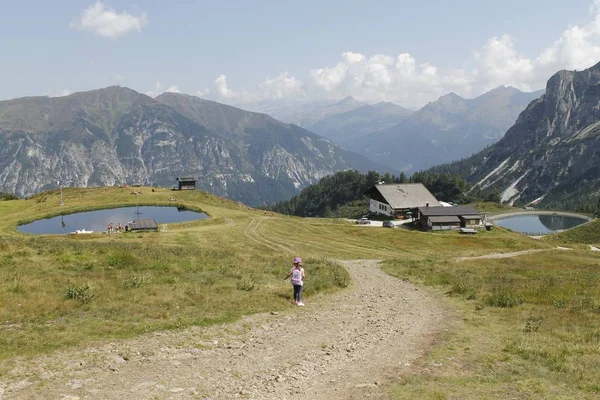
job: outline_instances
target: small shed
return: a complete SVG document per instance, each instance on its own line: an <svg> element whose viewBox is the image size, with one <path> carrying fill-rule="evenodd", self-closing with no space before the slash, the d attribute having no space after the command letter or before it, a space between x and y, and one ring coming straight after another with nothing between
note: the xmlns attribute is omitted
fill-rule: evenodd
<svg viewBox="0 0 600 400"><path fill-rule="evenodd" d="M195 178L189 177L186 177L182 178L177 178L178 184L178 190L195 190L196 180Z"/></svg>
<svg viewBox="0 0 600 400"><path fill-rule="evenodd" d="M461 221L460 221L459 217L455 216L432 216L427 219L427 228L431 230L454 230L460 228Z"/></svg>
<svg viewBox="0 0 600 400"><path fill-rule="evenodd" d="M418 207L419 216L418 218L421 226L426 229L436 230L445 229L457 229L461 227L477 227L482 226L482 217L474 208L467 206L463 206L443 207L440 206L436 207Z"/></svg>
<svg viewBox="0 0 600 400"><path fill-rule="evenodd" d="M157 222L153 219L138 219L133 221L128 224L128 230L131 231L158 231L158 226Z"/></svg>
<svg viewBox="0 0 600 400"><path fill-rule="evenodd" d="M462 224L463 227L474 226L481 226L482 224L483 219L481 215L479 214L474 214L472 215L461 215L460 217Z"/></svg>

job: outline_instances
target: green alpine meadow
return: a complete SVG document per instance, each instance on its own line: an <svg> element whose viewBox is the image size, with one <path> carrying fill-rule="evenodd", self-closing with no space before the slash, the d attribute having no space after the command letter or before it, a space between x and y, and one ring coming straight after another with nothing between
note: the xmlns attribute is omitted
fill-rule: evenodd
<svg viewBox="0 0 600 400"><path fill-rule="evenodd" d="M599 237L588 233L599 230L597 220L565 233L537 240L499 228L463 236L454 231L437 232L359 227L343 219L292 217L255 209L199 191L178 191L176 205L207 213L210 219L168 225L166 232L71 235L28 235L18 232L17 225L41 218L93 209L139 205L173 206L173 190L161 188L143 188L144 195L132 196L127 188L63 189L64 206L60 206L59 191L53 190L30 198L0 202L1 227L0 246L0 371L9 372L13 361L97 343L136 337L150 332L175 330L231 322L246 314L283 311L289 308L290 294L288 284L282 281L295 255L302 255L308 276L305 297L310 303L347 289L354 283L336 260L369 258L382 260L385 273L410 282L440 298L454 310L454 320L407 376L399 376L389 392L398 398L481 398L494 391L522 396L565 398L594 398L600 389L596 378L600 372L600 253L592 250ZM523 254L505 258L479 258L483 256L519 252Z"/></svg>

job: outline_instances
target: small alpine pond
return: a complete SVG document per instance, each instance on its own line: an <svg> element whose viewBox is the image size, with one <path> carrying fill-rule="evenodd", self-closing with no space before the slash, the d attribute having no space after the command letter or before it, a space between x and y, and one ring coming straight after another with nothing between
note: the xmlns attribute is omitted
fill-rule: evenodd
<svg viewBox="0 0 600 400"><path fill-rule="evenodd" d="M522 214L495 218L495 224L502 227L510 229L517 232L533 235L540 235L549 234L573 228L588 221L585 217L578 217L571 215L562 215L558 214Z"/></svg>
<svg viewBox="0 0 600 400"><path fill-rule="evenodd" d="M209 218L205 213L198 212L179 207L168 206L164 207L158 206L140 206L138 207L126 207L96 210L56 216L51 218L37 220L30 223L18 226L20 232L32 234L61 234L72 233L76 231L95 232L106 232L110 223L116 228L119 224L124 225L135 220L142 219L154 219L158 224L183 222Z"/></svg>

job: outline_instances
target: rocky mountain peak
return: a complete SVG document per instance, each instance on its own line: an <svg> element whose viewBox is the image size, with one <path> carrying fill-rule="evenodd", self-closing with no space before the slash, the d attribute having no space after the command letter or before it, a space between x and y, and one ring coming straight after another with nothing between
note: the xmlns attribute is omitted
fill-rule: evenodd
<svg viewBox="0 0 600 400"><path fill-rule="evenodd" d="M380 168L361 155L351 153L326 139L296 126L282 123L264 114L247 112L240 109L182 94L165 94L154 99L127 88L115 86L54 98L45 97L18 99L0 102L0 190L24 196L54 187L57 180L70 181L72 186L101 186L128 183L171 187L177 176L195 176L201 189L251 205L258 205L288 199L302 188L329 174L348 169L370 170Z"/></svg>
<svg viewBox="0 0 600 400"><path fill-rule="evenodd" d="M469 182L484 190L498 189L502 191L502 201L511 204L518 202L526 204L532 201L542 204L564 207L575 204L596 203L600 189L600 63L584 71L559 71L548 80L545 94L530 103L500 141L482 152L460 163L449 167L469 171Z"/></svg>
<svg viewBox="0 0 600 400"><path fill-rule="evenodd" d="M347 106L350 105L358 105L356 106L364 105L364 103L359 101L352 96L348 96L344 98L335 104Z"/></svg>

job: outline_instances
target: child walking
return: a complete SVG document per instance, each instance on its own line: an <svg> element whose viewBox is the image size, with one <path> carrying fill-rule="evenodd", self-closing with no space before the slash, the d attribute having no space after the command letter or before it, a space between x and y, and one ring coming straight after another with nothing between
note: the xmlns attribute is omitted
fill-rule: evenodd
<svg viewBox="0 0 600 400"><path fill-rule="evenodd" d="M305 277L305 273L302 267L302 259L299 257L295 257L293 263L293 267L288 275L283 279L285 280L291 277L291 282L293 286L294 301L297 306L304 306L301 297L303 285L303 280Z"/></svg>

